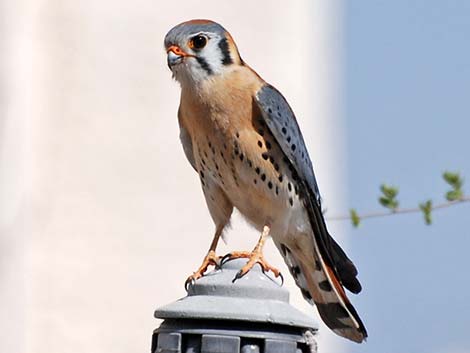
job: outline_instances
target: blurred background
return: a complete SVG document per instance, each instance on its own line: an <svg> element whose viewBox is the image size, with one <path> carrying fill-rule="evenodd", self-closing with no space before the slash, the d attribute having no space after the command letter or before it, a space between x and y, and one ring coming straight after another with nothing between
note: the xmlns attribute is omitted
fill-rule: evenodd
<svg viewBox="0 0 470 353"><path fill-rule="evenodd" d="M0 352L123 352L149 351L151 331L159 324L153 317L153 309L185 295L183 281L200 263L212 239L213 227L196 175L185 159L179 142L176 115L180 92L168 69L162 41L169 28L191 18L210 18L223 24L232 34L245 61L285 95L295 111L307 142L327 211L332 216L347 214L351 206L361 212L377 210L378 186L384 182L399 186L402 206L414 206L427 199L441 200L447 188L440 175L445 169L456 170L469 177L470 49L470 4L466 1L377 1L345 2L340 0L235 2L207 1L158 2L152 1L81 1L19 0L0 4ZM328 227L358 266L364 291L352 299L371 335L366 343L358 346L333 335L322 325L319 336L320 352L411 352L454 353L469 352L470 294L467 250L470 246L470 205L460 205L434 213L434 224L426 227L419 213L366 221L356 230L347 222L330 222ZM226 245L221 246L219 252L253 247L258 235L237 216ZM292 302L302 310L317 315L302 299L289 277ZM269 243L267 257L287 273L279 255Z"/></svg>

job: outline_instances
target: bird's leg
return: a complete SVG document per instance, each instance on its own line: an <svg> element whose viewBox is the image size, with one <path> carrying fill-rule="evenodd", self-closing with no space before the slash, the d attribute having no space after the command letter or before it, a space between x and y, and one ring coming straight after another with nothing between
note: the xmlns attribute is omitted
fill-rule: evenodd
<svg viewBox="0 0 470 353"><path fill-rule="evenodd" d="M233 282L247 274L253 267L257 262L262 267L263 272L272 271L275 277L281 277L282 280L282 275L278 269L272 266L264 260L263 252L263 248L270 231L270 226L265 225L262 232L258 242L252 252L248 252L244 251L240 252L234 252L230 253L224 257L222 261L229 260L237 258L248 258L248 261L237 274L234 279Z"/></svg>
<svg viewBox="0 0 470 353"><path fill-rule="evenodd" d="M186 290L191 282L192 283L203 276L207 269L210 265L219 266L219 258L215 252L216 248L224 227L218 226L216 230L215 234L208 252L198 270L188 277L185 283Z"/></svg>

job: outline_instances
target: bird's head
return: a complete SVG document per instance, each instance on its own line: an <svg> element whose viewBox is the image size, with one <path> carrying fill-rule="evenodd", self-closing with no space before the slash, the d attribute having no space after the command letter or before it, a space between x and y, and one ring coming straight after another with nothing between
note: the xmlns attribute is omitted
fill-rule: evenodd
<svg viewBox="0 0 470 353"><path fill-rule="evenodd" d="M167 61L175 79L183 85L190 84L197 84L222 74L233 67L233 65L243 65L236 46L230 34L219 24L209 20L192 20L180 24L171 29L166 35L164 43L167 54Z"/></svg>

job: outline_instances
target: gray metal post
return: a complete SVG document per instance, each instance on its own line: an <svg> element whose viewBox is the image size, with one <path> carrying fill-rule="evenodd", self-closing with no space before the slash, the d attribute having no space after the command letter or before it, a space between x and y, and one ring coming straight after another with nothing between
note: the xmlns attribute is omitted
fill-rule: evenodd
<svg viewBox="0 0 470 353"><path fill-rule="evenodd" d="M243 258L224 263L221 269L212 271L189 287L188 296L155 310L155 317L164 319L163 324L153 332L151 353L313 353L317 351L315 337L317 326L312 318L302 313L289 304L289 293L270 276L263 273L258 264L245 276L234 283L232 281L239 270L246 262Z"/></svg>

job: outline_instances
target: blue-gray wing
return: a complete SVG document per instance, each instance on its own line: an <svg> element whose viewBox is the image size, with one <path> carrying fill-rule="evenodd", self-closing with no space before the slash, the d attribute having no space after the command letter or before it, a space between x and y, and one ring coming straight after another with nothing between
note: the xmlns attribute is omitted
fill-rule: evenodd
<svg viewBox="0 0 470 353"><path fill-rule="evenodd" d="M269 85L265 85L256 93L256 100L265 121L280 147L295 169L297 173L307 184L313 193L317 206L321 208L321 198L313 170L312 164L301 132L292 109L282 94L273 87Z"/></svg>
<svg viewBox="0 0 470 353"><path fill-rule="evenodd" d="M291 108L282 94L273 87L266 84L257 93L255 99L264 120L269 129L300 179L304 203L308 211L313 232L324 257L336 271L343 285L355 294L361 290L360 284L356 278L357 271L352 262L337 243L329 234L327 230L321 207L321 199L310 158L302 135L294 114Z"/></svg>

